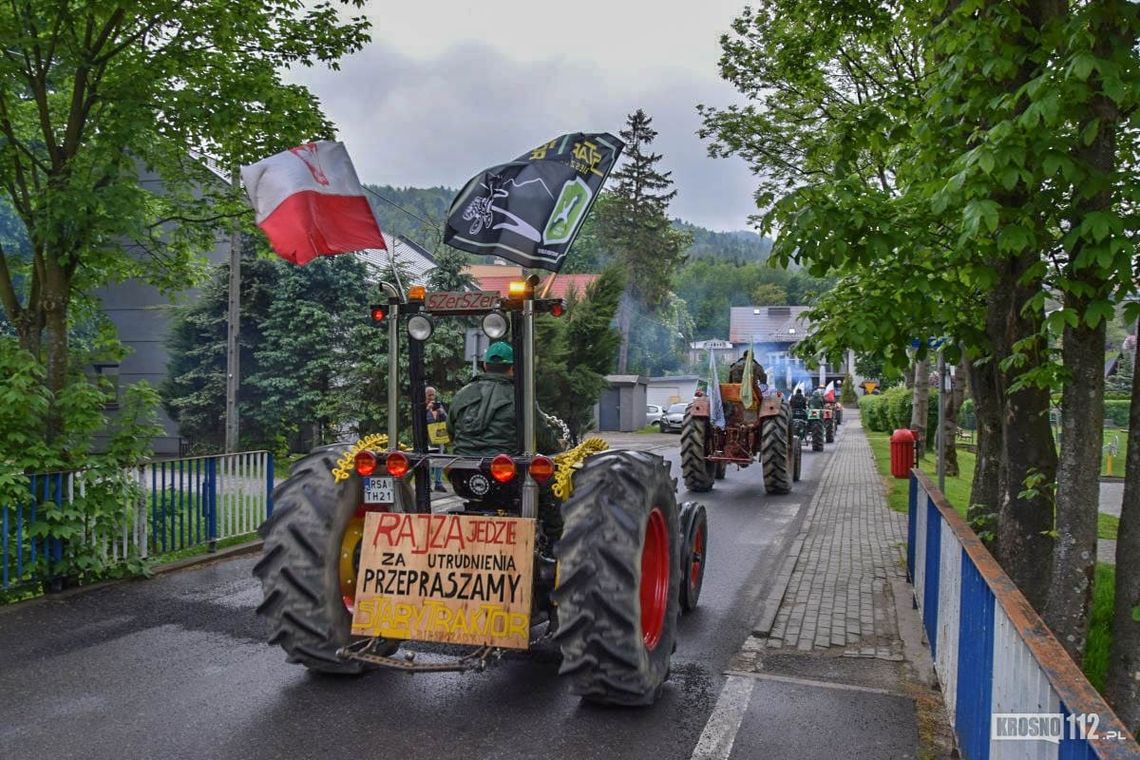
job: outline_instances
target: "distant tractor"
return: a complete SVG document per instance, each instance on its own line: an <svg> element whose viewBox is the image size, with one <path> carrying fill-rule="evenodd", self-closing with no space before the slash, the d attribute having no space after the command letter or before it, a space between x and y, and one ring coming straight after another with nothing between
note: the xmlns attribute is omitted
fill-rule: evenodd
<svg viewBox="0 0 1140 760"><path fill-rule="evenodd" d="M696 492L710 491L716 479L723 478L728 464L746 467L755 461L761 462L765 493L786 495L800 478L802 439L793 431L790 404L781 392L764 392L759 384L753 381L751 405L746 405L742 399L742 383L720 383L719 388L726 422L722 428L713 423L710 412L710 398L706 395L695 397L688 407L681 433L681 469L687 489Z"/></svg>

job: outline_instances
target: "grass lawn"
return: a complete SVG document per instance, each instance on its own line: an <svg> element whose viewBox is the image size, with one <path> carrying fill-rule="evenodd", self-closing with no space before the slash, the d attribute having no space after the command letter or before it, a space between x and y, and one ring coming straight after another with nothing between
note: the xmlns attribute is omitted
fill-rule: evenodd
<svg viewBox="0 0 1140 760"><path fill-rule="evenodd" d="M864 429L880 472L888 482L888 505L895 511L906 513L908 508L909 485L907 479L894 479L890 473L890 451L889 434L874 432ZM966 513L975 463L975 454L959 448L957 452L960 472L958 476L947 476L945 480L947 498L963 518ZM937 482L937 463L934 454L930 454L919 463L919 468Z"/></svg>
<svg viewBox="0 0 1140 760"><path fill-rule="evenodd" d="M1089 632L1083 666L1084 674L1098 690L1103 691L1111 639L1111 624L1113 611L1115 567L1099 562L1096 567ZM879 470L888 481L888 505L898 512L907 512L909 491L908 480L890 478L889 434L865 430ZM946 478L946 496L956 512L965 516L969 501L969 496L975 463L975 454L958 448L959 476ZM1115 540L1119 519L1110 515L1098 514L1098 538ZM918 467L936 481L936 459L930 454Z"/></svg>

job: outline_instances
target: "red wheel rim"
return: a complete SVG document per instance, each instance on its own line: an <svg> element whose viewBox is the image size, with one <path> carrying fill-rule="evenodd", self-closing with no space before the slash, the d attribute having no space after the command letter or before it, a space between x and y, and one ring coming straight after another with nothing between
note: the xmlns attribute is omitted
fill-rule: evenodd
<svg viewBox="0 0 1140 760"><path fill-rule="evenodd" d="M642 553L640 594L642 631L645 647L651 651L659 644L663 630L668 601L670 567L669 554L669 541L665 517L660 508L654 507L649 516Z"/></svg>
<svg viewBox="0 0 1140 760"><path fill-rule="evenodd" d="M694 537L692 551L690 561L689 584L690 590L695 592L698 588L700 583L703 563L703 556L705 539L704 534L705 532L703 526L697 530Z"/></svg>

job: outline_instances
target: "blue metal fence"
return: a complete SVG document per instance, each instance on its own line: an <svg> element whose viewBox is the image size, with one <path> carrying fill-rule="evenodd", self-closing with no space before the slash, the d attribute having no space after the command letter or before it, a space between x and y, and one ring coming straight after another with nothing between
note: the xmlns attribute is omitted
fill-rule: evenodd
<svg viewBox="0 0 1140 760"><path fill-rule="evenodd" d="M93 546L111 563L156 557L229 538L250 534L272 513L273 458L270 452L257 451L232 454L158 461L141 465L113 483L109 497L116 500L119 507L109 513L102 507L99 517L83 515L80 533L68 542ZM61 540L33 535L29 530L43 519L45 510L82 504L82 497L94 486L106 488L110 482L89 471L72 471L28 476L28 498L13 504L0 505L0 591L36 582L52 575L52 566L62 562L68 549Z"/></svg>
<svg viewBox="0 0 1140 760"><path fill-rule="evenodd" d="M967 760L988 760L992 758L1140 758L1140 748L980 541L924 473L912 469L909 508L907 574L914 584L914 596L962 756ZM1061 731L1049 739L1020 735L1019 715L1033 721L1048 720ZM1096 735L1081 732L1073 719L1097 716Z"/></svg>

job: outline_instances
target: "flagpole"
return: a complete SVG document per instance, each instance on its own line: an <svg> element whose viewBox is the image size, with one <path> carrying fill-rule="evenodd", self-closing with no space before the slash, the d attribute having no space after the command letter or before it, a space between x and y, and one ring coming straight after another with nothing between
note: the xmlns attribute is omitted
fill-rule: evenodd
<svg viewBox="0 0 1140 760"><path fill-rule="evenodd" d="M241 232L240 223L235 220L230 236L229 265L229 279L227 323L227 360L225 422L225 453L234 453L238 450L239 434L239 420L237 400L240 375L240 364L239 341L240 326ZM236 168L232 173L232 186L236 196L240 189L240 175Z"/></svg>
<svg viewBox="0 0 1140 760"><path fill-rule="evenodd" d="M552 286L554 281L556 278L558 273L554 272L548 279L539 297L541 299L545 299Z"/></svg>

